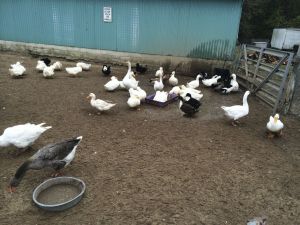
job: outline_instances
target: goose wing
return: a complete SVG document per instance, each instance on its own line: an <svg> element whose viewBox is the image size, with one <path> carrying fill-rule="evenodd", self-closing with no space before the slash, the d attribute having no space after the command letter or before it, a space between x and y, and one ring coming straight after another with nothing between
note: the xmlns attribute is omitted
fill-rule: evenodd
<svg viewBox="0 0 300 225"><path fill-rule="evenodd" d="M75 146L78 145L81 139L82 138L75 138L71 139L56 143L47 145L39 150L32 158L34 159L51 160L61 160L68 156Z"/></svg>

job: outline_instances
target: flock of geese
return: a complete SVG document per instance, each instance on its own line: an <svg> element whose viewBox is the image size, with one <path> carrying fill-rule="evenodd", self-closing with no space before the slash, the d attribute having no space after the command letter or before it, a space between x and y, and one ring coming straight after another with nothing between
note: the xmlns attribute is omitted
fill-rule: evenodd
<svg viewBox="0 0 300 225"><path fill-rule="evenodd" d="M200 85L200 80L206 87L212 87L226 94L240 90L235 74L231 74L230 79L225 78L221 75L217 75L210 77L207 75L198 74L195 80L190 81L185 85L178 85L179 81L175 74L174 70L168 78L164 73L163 67L160 67L155 74L156 79L151 79L155 93L154 100L158 102L166 102L170 94L176 94L179 99L179 109L187 116L192 116L199 111L201 104L200 100L204 97L201 91L197 89ZM55 176L60 174L60 170L68 165L74 159L77 147L82 139L82 135L74 138L47 145L39 150L31 157L22 164L17 170L9 185L9 191L13 193L28 170L39 170L49 166L55 170ZM27 149L46 131L53 127L44 125L46 123L36 124L27 123L6 128L0 138L0 147L6 147L12 145L18 148L20 153ZM131 67L131 63L127 61L128 67L127 72L123 79L119 81L116 76L111 76L110 80L103 86L106 91L114 91L118 89L124 89L128 90L129 96L127 103L130 108L137 108L147 96L146 92L139 86L139 81L135 80L136 72L145 73L147 70L147 66L143 66L137 63L135 73ZM245 91L243 98L243 105L221 106L226 116L231 119L233 126L237 126L239 119L249 114L249 107L247 99L251 92ZM45 78L53 78L55 70L62 70L62 65L59 61L50 65L51 61L47 58L43 58L37 62L36 69L41 72ZM284 125L279 119L279 113L272 117L271 115L267 125L268 135L271 139L274 135L281 136ZM87 97L90 101L91 106L100 111L105 111L109 110L117 104L96 98L95 94L91 93ZM86 71L90 69L92 65L82 62L78 62L75 67L67 67L65 71L73 77L84 70ZM19 62L9 67L9 72L12 77L21 77L26 73L26 68ZM107 77L111 72L111 66L103 65L102 72ZM163 91L166 80L173 88L168 92ZM226 82L229 84L224 86Z"/></svg>

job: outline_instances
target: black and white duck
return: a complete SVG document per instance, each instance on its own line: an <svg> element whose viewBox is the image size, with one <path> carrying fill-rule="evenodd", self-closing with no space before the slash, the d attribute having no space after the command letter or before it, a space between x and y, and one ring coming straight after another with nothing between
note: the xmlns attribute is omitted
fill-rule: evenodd
<svg viewBox="0 0 300 225"><path fill-rule="evenodd" d="M55 175L59 174L60 170L70 164L70 162L74 159L77 147L82 139L82 136L62 141L54 144L50 144L45 146L39 150L32 156L23 163L17 170L14 176L10 182L9 191L14 192L16 188L20 183L25 174L29 170L38 170L42 169L46 167L50 167L57 171Z"/></svg>
<svg viewBox="0 0 300 225"><path fill-rule="evenodd" d="M44 62L46 66L50 66L51 60L48 58L43 58L39 60Z"/></svg>
<svg viewBox="0 0 300 225"><path fill-rule="evenodd" d="M105 65L103 65L102 69L102 73L107 76L110 75L111 71L111 66Z"/></svg>
<svg viewBox="0 0 300 225"><path fill-rule="evenodd" d="M186 115L188 116L192 116L199 111L199 108L201 105L200 101L196 100L197 99L192 98L190 93L187 93L185 98L184 98L181 96L179 96L179 101L180 99L179 106L180 110Z"/></svg>

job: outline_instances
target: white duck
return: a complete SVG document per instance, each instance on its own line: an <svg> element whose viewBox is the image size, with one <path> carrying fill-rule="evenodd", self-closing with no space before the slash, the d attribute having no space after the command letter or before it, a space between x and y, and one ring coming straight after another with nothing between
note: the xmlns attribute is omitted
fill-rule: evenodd
<svg viewBox="0 0 300 225"><path fill-rule="evenodd" d="M156 91L156 93L153 99L155 101L162 102L162 103L167 101L168 97L168 92L162 91Z"/></svg>
<svg viewBox="0 0 300 225"><path fill-rule="evenodd" d="M48 67L46 66L43 71L43 76L46 78L53 78L54 72L54 66L52 65Z"/></svg>
<svg viewBox="0 0 300 225"><path fill-rule="evenodd" d="M0 147L6 147L10 145L13 145L21 149L25 149L34 143L40 136L43 133L47 130L51 128L51 126L44 127L42 126L46 123L42 123L37 125L29 123L25 123L27 124L18 125L11 127L5 129L3 133L0 137Z"/></svg>
<svg viewBox="0 0 300 225"><path fill-rule="evenodd" d="M177 95L179 95L181 90L182 89L178 86L176 86L172 88L169 92L169 94L173 94L173 93Z"/></svg>
<svg viewBox="0 0 300 225"><path fill-rule="evenodd" d="M48 67L47 66L44 62L45 61L39 60L37 62L36 70L40 71L38 72L43 72L44 68Z"/></svg>
<svg viewBox="0 0 300 225"><path fill-rule="evenodd" d="M76 65L76 67L81 67L82 69L82 70L86 71L90 70L91 64L89 64L82 62L78 62Z"/></svg>
<svg viewBox="0 0 300 225"><path fill-rule="evenodd" d="M282 135L282 130L284 126L284 125L279 119L279 114L275 114L275 116L274 117L270 116L269 121L266 126L269 134L269 138L273 138L275 136L273 135L280 136Z"/></svg>
<svg viewBox="0 0 300 225"><path fill-rule="evenodd" d="M138 95L140 99L140 100L144 100L146 97L147 96L146 91L145 91L141 88L138 86L136 90L138 91Z"/></svg>
<svg viewBox="0 0 300 225"><path fill-rule="evenodd" d="M233 120L232 123L233 126L236 126L237 120L247 115L248 115L249 111L249 106L247 100L248 97L250 93L250 91L246 91L243 97L243 105L237 105L228 107L224 106L221 106L221 107L224 111L226 116Z"/></svg>
<svg viewBox="0 0 300 225"><path fill-rule="evenodd" d="M217 84L219 78L220 80L221 76L215 75L216 76L211 77L213 78L207 79L202 80L202 83L206 86L210 87L215 84Z"/></svg>
<svg viewBox="0 0 300 225"><path fill-rule="evenodd" d="M176 86L178 84L178 80L175 76L175 72L174 70L171 74L170 78L169 79L169 84L173 86Z"/></svg>
<svg viewBox="0 0 300 225"><path fill-rule="evenodd" d="M26 70L26 68L19 62L15 63L17 64L12 64L10 69L9 70L11 76L15 77L19 77L23 75L24 75L24 74Z"/></svg>
<svg viewBox="0 0 300 225"><path fill-rule="evenodd" d="M134 108L138 107L141 103L141 99L140 98L136 92L137 91L132 88L130 88L129 91L130 96L127 101L127 103L130 108Z"/></svg>
<svg viewBox="0 0 300 225"><path fill-rule="evenodd" d="M59 61L56 62L52 64L54 65L51 66L53 66L55 71L59 71L62 70L62 63Z"/></svg>
<svg viewBox="0 0 300 225"><path fill-rule="evenodd" d="M164 74L163 70L163 67L160 67L158 71L157 69L155 76L157 77L161 76L162 78Z"/></svg>
<svg viewBox="0 0 300 225"><path fill-rule="evenodd" d="M131 64L128 60L127 65L128 63L128 70L124 78L123 79L123 83L125 87L129 90L131 88L136 89L138 85L138 81L136 81L134 77L134 73L131 69Z"/></svg>
<svg viewBox="0 0 300 225"><path fill-rule="evenodd" d="M154 81L154 90L157 91L162 91L164 87L164 85L162 81L162 75L159 75L159 81Z"/></svg>
<svg viewBox="0 0 300 225"><path fill-rule="evenodd" d="M184 90L180 90L179 95L185 99L185 100L189 100L186 98L186 95L189 93L190 94L192 98L197 99L195 100L199 101L203 98L203 94L199 93L186 91Z"/></svg>
<svg viewBox="0 0 300 225"><path fill-rule="evenodd" d="M104 86L105 90L109 91L113 91L117 89L119 87L120 83L116 77L114 76L112 76L110 81L107 82Z"/></svg>
<svg viewBox="0 0 300 225"><path fill-rule="evenodd" d="M91 106L99 110L100 111L105 111L109 110L117 104L110 103L100 99L96 99L96 95L94 93L90 93L89 96L87 96L88 99L92 99L90 101Z"/></svg>
<svg viewBox="0 0 300 225"><path fill-rule="evenodd" d="M66 70L68 74L73 75L77 75L78 73L82 72L82 67L67 67Z"/></svg>
<svg viewBox="0 0 300 225"><path fill-rule="evenodd" d="M199 79L203 76L200 74L198 74L195 80L188 82L187 85L188 88L192 88L195 89L199 87Z"/></svg>
<svg viewBox="0 0 300 225"><path fill-rule="evenodd" d="M222 88L222 93L227 94L231 92L237 92L239 89L239 85L237 81L236 80L236 74L232 74L231 76L232 78L230 82L231 87L229 88Z"/></svg>

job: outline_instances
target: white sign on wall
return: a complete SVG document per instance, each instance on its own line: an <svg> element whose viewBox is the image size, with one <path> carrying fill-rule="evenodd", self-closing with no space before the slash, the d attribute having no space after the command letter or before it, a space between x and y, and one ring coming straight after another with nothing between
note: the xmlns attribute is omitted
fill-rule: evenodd
<svg viewBox="0 0 300 225"><path fill-rule="evenodd" d="M103 7L103 21L106 22L112 22L112 8L110 7Z"/></svg>

